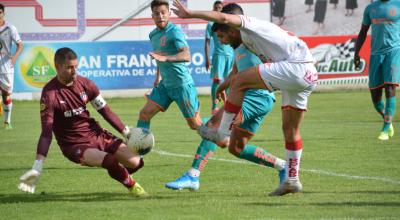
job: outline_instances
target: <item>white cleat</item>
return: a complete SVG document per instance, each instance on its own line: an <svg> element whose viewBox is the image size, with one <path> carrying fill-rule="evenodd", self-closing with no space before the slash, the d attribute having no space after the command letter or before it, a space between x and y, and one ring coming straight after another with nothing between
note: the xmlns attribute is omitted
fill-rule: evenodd
<svg viewBox="0 0 400 220"><path fill-rule="evenodd" d="M210 128L203 124L199 127L198 127L197 131L200 136L205 139L213 142L218 144L219 143L223 143L229 141L229 136L223 134L218 131L218 129Z"/></svg>
<svg viewBox="0 0 400 220"><path fill-rule="evenodd" d="M287 180L281 184L277 189L269 194L269 196L282 196L291 193L297 193L302 191L302 185L300 181L298 180Z"/></svg>

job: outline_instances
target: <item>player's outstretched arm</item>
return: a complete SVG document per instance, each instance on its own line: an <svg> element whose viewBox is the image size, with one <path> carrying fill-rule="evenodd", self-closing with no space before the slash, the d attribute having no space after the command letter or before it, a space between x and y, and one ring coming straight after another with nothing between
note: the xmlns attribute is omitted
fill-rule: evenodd
<svg viewBox="0 0 400 220"><path fill-rule="evenodd" d="M233 15L219 12L215 11L202 11L190 10L186 7L178 0L174 0L173 3L174 8L172 8L172 10L178 17L183 18L197 18L218 23L225 24L229 25L229 26L238 28L241 27L242 22L241 21L240 17L237 15Z"/></svg>
<svg viewBox="0 0 400 220"><path fill-rule="evenodd" d="M152 58L160 62L190 62L191 56L190 57L190 52L188 47L183 47L178 49L178 53L174 55L165 55L161 53L151 52L149 54Z"/></svg>

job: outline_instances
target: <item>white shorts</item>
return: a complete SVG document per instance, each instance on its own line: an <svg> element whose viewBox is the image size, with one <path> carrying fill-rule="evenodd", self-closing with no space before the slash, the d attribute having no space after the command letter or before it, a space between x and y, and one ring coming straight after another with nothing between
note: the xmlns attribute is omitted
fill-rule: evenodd
<svg viewBox="0 0 400 220"><path fill-rule="evenodd" d="M0 73L0 88L1 90L6 92L10 94L12 93L13 89L14 74L12 73Z"/></svg>
<svg viewBox="0 0 400 220"><path fill-rule="evenodd" d="M260 64L258 68L260 76L269 90L281 90L282 94L282 108L292 107L296 109L303 110L307 110L307 105L308 97L315 88L317 84L318 76L317 71L313 63L292 63L285 61L280 62Z"/></svg>

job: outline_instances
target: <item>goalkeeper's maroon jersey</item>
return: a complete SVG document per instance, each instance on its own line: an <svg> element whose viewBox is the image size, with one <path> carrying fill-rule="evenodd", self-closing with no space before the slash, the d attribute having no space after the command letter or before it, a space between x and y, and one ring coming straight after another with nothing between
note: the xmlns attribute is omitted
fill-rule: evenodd
<svg viewBox="0 0 400 220"><path fill-rule="evenodd" d="M90 117L89 111L86 108L86 104L95 98L99 95L99 91L96 85L90 80L78 75L72 86L65 86L58 81L56 77L49 81L43 89L40 104L40 111L42 127L42 133L49 133L43 130L46 126L51 125L58 144L62 148L83 143L89 143L97 133L101 131L102 129L94 119ZM50 139L51 137L51 130L50 132Z"/></svg>

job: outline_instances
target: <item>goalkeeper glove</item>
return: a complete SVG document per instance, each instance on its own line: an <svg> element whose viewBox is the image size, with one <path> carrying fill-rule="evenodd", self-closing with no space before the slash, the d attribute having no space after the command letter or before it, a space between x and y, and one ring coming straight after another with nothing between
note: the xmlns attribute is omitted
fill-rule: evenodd
<svg viewBox="0 0 400 220"><path fill-rule="evenodd" d="M121 132L124 138L125 138L125 142L128 142L126 141L130 138L131 134L131 131L129 127L127 126L125 126L125 127L122 132Z"/></svg>
<svg viewBox="0 0 400 220"><path fill-rule="evenodd" d="M35 188L41 174L42 168L43 160L35 160L35 161L32 168L20 177L20 182L18 186L18 189L24 192L30 193L34 193L35 192Z"/></svg>

